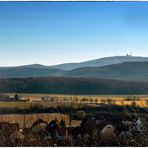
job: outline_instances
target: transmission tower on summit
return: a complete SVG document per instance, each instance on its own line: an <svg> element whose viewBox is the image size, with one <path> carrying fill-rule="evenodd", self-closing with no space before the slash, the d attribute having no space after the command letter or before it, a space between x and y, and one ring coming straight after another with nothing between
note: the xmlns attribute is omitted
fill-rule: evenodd
<svg viewBox="0 0 148 148"><path fill-rule="evenodd" d="M132 56L132 50L129 55L127 52L126 56Z"/></svg>

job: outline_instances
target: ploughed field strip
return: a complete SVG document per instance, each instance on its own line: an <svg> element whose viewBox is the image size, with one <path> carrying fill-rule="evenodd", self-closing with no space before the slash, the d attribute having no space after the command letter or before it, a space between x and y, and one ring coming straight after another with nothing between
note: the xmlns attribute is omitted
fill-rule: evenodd
<svg viewBox="0 0 148 148"><path fill-rule="evenodd" d="M0 146L148 146L148 133L147 129L148 125L148 118L146 115L144 118L143 114L137 113L126 113L120 118L114 114L106 113L99 113L95 115L88 115L83 111L80 112L82 120L78 126L72 127L70 119L68 122L61 118L55 118L49 121L46 121L40 118L36 120L33 124L28 127L24 127L20 127L18 123L0 122Z"/></svg>

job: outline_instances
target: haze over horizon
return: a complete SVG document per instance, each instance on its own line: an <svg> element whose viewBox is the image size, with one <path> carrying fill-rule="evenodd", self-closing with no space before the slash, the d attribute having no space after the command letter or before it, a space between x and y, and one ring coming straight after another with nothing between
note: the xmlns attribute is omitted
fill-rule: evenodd
<svg viewBox="0 0 148 148"><path fill-rule="evenodd" d="M148 22L148 2L0 2L0 26L1 30L0 35L0 49L1 55L0 62L0 66L15 66L32 64L36 63L50 66L51 65L55 65L65 63L81 62L105 57L116 56L114 55L121 56L129 54L132 50L133 56L141 56L148 57L148 49L147 51L148 43L148 28L147 30Z"/></svg>

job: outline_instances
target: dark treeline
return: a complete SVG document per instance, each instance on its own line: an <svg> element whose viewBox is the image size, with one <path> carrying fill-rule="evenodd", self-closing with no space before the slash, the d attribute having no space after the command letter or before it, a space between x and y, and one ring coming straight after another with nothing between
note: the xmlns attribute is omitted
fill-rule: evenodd
<svg viewBox="0 0 148 148"><path fill-rule="evenodd" d="M56 77L45 77L43 78L22 78L0 79L0 92L9 93L15 92L16 93L42 93L61 94L82 94L86 95L91 94L118 94L144 94L143 90L147 90L148 86L148 83L127 82L123 81L111 80L102 79L90 78L76 78Z"/></svg>

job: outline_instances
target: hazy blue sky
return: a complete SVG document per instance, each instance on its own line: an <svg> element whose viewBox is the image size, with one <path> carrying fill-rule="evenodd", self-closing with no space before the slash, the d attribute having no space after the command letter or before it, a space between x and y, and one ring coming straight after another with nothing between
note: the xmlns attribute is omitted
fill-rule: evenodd
<svg viewBox="0 0 148 148"><path fill-rule="evenodd" d="M0 2L0 54L1 52L0 61L0 66L8 66L38 63L48 65L70 62L77 62L109 56L120 55L124 55L132 50L134 56L148 56L148 2Z"/></svg>

